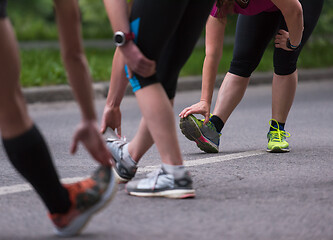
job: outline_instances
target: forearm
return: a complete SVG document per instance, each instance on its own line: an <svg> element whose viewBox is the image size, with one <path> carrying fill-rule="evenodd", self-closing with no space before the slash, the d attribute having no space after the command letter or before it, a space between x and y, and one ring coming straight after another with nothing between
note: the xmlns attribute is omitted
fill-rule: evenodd
<svg viewBox="0 0 333 240"><path fill-rule="evenodd" d="M124 96L128 82L127 78L125 73L124 66L125 65L123 57L119 50L120 49L116 49L113 60L111 76L109 87L108 95L107 99L106 104L111 107L119 107L122 100Z"/></svg>
<svg viewBox="0 0 333 240"><path fill-rule="evenodd" d="M130 32L130 28L128 18L129 18L128 13L128 6L126 1L124 0L104 0L104 2L105 8L109 18L112 28L114 32L118 31L122 31L126 33Z"/></svg>
<svg viewBox="0 0 333 240"><path fill-rule="evenodd" d="M207 56L206 55L204 62L203 69L202 82L201 97L200 101L206 101L210 106L211 102L214 88L216 79L216 75L217 75L220 58L218 59Z"/></svg>
<svg viewBox="0 0 333 240"><path fill-rule="evenodd" d="M92 80L90 75L87 61L83 53L78 55L66 57L64 60L67 71L68 78L75 97L80 107L83 119L89 120L96 119L96 114L93 100L94 98L92 88Z"/></svg>
<svg viewBox="0 0 333 240"><path fill-rule="evenodd" d="M300 44L301 42L303 30L303 16L302 11L297 12L299 13L295 13L285 16L285 18L289 32L290 40L291 44L296 46Z"/></svg>
<svg viewBox="0 0 333 240"><path fill-rule="evenodd" d="M202 86L201 99L211 104L211 101L215 84L216 78L218 71L218 67L223 53L223 49L224 35L226 23L226 18L222 19L218 19L210 16L207 22L206 27L206 54L203 67Z"/></svg>
<svg viewBox="0 0 333 240"><path fill-rule="evenodd" d="M74 95L80 106L83 119L88 120L96 120L96 115L93 103L92 80L90 75L87 61L83 49L81 37L81 33L80 16L78 4L76 0L55 0L56 13L61 47L62 57L66 68L69 81L74 93Z"/></svg>

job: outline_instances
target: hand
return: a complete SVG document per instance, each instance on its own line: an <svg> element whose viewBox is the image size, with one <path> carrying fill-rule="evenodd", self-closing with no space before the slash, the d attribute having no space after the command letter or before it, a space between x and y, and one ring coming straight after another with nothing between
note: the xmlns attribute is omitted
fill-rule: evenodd
<svg viewBox="0 0 333 240"><path fill-rule="evenodd" d="M289 32L287 32L284 30L280 29L278 33L275 37L275 47L277 48L281 48L287 51L292 51L292 49L288 48L287 45L287 41L289 37Z"/></svg>
<svg viewBox="0 0 333 240"><path fill-rule="evenodd" d="M119 48L123 54L125 58L125 63L127 64L129 72L129 76L131 79L133 75L132 72L134 72L139 75L143 77L148 77L153 75L156 71L156 62L145 57L138 47L135 45L133 41L129 41L128 43L123 46Z"/></svg>
<svg viewBox="0 0 333 240"><path fill-rule="evenodd" d="M121 137L121 114L120 107L112 107L108 105L106 105L104 109L103 115L102 117L101 128L100 132L104 134L108 126L114 130L118 130L116 131L119 137L120 135Z"/></svg>
<svg viewBox="0 0 333 240"><path fill-rule="evenodd" d="M111 161L112 157L110 153L107 149L104 141L102 137L98 131L97 125L95 120L85 120L80 123L75 132L73 138L71 149L71 153L74 154L77 150L78 143L80 142L84 145L87 150L95 160L105 166L111 166Z"/></svg>
<svg viewBox="0 0 333 240"><path fill-rule="evenodd" d="M184 109L179 115L179 117L184 118L191 114L200 114L204 116L205 117L204 124L205 124L209 121L210 115L210 105L207 101L201 100L201 101L191 106Z"/></svg>

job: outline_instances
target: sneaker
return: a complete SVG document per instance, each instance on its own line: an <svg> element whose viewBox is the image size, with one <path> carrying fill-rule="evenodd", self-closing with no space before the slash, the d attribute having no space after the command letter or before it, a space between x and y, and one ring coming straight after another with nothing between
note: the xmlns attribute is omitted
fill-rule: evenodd
<svg viewBox="0 0 333 240"><path fill-rule="evenodd" d="M100 166L94 173L92 177L73 184L64 184L64 186L68 191L72 205L68 212L63 214L56 213L54 214L49 214L49 217L55 226L55 232L58 236L67 237L78 235L89 221L92 216L108 204L113 198L117 190L117 184L113 173L110 167Z"/></svg>
<svg viewBox="0 0 333 240"><path fill-rule="evenodd" d="M284 130L279 129L279 125L277 121L273 119L271 119L270 122L272 121L275 121L277 125L277 127L272 126L271 123L270 124L271 128L275 129L270 131L269 131L267 135L268 141L267 152L280 153L284 152L288 152L290 151L289 147L289 143L286 140L287 137L290 137L290 133L289 133Z"/></svg>
<svg viewBox="0 0 333 240"><path fill-rule="evenodd" d="M110 138L108 138L106 143L107 147L111 153L115 162L113 169L117 179L118 184L119 183L126 183L132 179L135 175L137 170L137 166L133 159L131 157L128 152L128 144L125 140L120 138L114 133Z"/></svg>
<svg viewBox="0 0 333 240"><path fill-rule="evenodd" d="M180 127L181 131L185 136L187 138L192 141L195 141L198 147L203 151L207 153L218 153L219 149L219 143L221 134L217 132L217 131L213 123L210 121L205 125L203 124L204 120L200 120L191 114L185 118L181 118L180 121Z"/></svg>
<svg viewBox="0 0 333 240"><path fill-rule="evenodd" d="M143 197L161 197L182 199L187 198L191 198L195 197L195 191L192 186L192 180L189 172L185 170L185 173L182 177L177 179L171 174L166 173L164 169L160 168L158 170L147 175L147 178L127 183L126 187L126 191L131 195Z"/></svg>

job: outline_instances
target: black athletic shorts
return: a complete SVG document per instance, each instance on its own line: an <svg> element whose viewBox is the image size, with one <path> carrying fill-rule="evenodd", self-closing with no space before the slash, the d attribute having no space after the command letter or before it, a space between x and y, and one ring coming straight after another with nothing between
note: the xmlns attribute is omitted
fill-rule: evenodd
<svg viewBox="0 0 333 240"><path fill-rule="evenodd" d="M242 77L250 77L252 73L258 65L263 55L266 48L279 29L283 29L287 31L287 27L282 14L279 10L275 12L265 12L252 16L239 15L237 23L233 59L230 66L229 72ZM316 25L322 9L324 0L300 0L303 8L304 27L303 36L300 48L295 51L286 51L279 48L275 48L273 57L274 67L274 72L278 75L288 75L295 72L299 55L304 45L307 41L312 33Z"/></svg>
<svg viewBox="0 0 333 240"><path fill-rule="evenodd" d="M5 18L7 16L6 11L7 4L7 0L0 0L0 19L3 18Z"/></svg>
<svg viewBox="0 0 333 240"><path fill-rule="evenodd" d="M174 98L176 89L178 76L181 69L191 54L194 47L204 27L210 11L214 3L214 0L135 0L133 4L130 19L132 32L134 32L136 37L135 41L145 56L157 62L157 73L151 77L145 78L134 73L133 77L130 81L134 92L135 92L151 84L160 83L164 88L170 100Z"/></svg>

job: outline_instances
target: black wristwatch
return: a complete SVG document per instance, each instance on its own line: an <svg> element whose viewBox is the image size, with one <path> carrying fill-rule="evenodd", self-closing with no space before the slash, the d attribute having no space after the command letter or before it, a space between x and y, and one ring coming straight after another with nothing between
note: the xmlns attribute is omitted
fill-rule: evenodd
<svg viewBox="0 0 333 240"><path fill-rule="evenodd" d="M288 46L286 47L294 51L296 51L298 48L299 50L299 48L301 44L300 44L297 46L293 45L290 43L290 39L288 37L286 45Z"/></svg>
<svg viewBox="0 0 333 240"><path fill-rule="evenodd" d="M120 32L122 31L117 31L116 33L115 31L114 38L114 42L117 47L125 45L128 41L133 40L134 40L135 37L133 32L128 33Z"/></svg>

